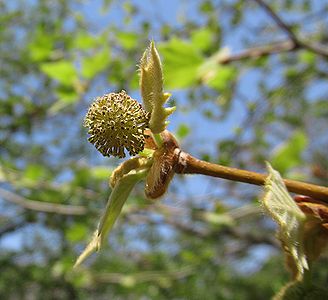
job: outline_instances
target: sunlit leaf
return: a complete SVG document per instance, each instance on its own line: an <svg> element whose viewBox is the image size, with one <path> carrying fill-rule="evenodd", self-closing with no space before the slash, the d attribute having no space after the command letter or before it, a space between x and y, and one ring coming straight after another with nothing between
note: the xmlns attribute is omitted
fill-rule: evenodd
<svg viewBox="0 0 328 300"><path fill-rule="evenodd" d="M54 38L53 36L49 34L45 34L42 28L38 28L38 29L33 36L33 39L29 42L28 47L30 54L30 56L32 60L38 62L47 59L51 55L54 45Z"/></svg>
<svg viewBox="0 0 328 300"><path fill-rule="evenodd" d="M314 52L306 50L304 50L299 53L300 62L301 61L308 64L314 64L316 61L316 54Z"/></svg>
<svg viewBox="0 0 328 300"><path fill-rule="evenodd" d="M88 230L87 226L85 224L79 223L75 223L65 231L66 238L70 241L73 242L77 242L82 240L86 237Z"/></svg>
<svg viewBox="0 0 328 300"><path fill-rule="evenodd" d="M51 78L56 80L60 82L61 84L70 86L74 84L78 79L77 71L72 61L64 60L60 60L60 61L45 63L41 64L41 70L47 75Z"/></svg>
<svg viewBox="0 0 328 300"><path fill-rule="evenodd" d="M46 170L42 165L38 164L29 164L26 168L24 172L24 175L25 179L33 181L37 181L41 179L46 176Z"/></svg>
<svg viewBox="0 0 328 300"><path fill-rule="evenodd" d="M271 164L283 174L290 169L294 167L299 166L302 162L302 158L301 156L307 145L308 141L307 137L304 132L300 131L296 131L287 141L282 144L275 150L273 155L271 159Z"/></svg>
<svg viewBox="0 0 328 300"><path fill-rule="evenodd" d="M93 177L99 180L103 180L107 179L108 180L110 176L112 171L108 168L110 167L102 166L95 166L90 169L90 171Z"/></svg>
<svg viewBox="0 0 328 300"><path fill-rule="evenodd" d="M134 48L137 46L138 40L139 35L137 33L133 32L118 32L116 35L116 37L121 45L126 49L129 50Z"/></svg>
<svg viewBox="0 0 328 300"><path fill-rule="evenodd" d="M90 79L92 78L99 73L107 68L110 61L110 54L109 50L106 46L105 48L98 52L88 57L85 57L82 61L82 74L85 78Z"/></svg>
<svg viewBox="0 0 328 300"><path fill-rule="evenodd" d="M200 81L208 86L221 91L229 87L237 75L237 70L234 66L230 65L229 66L225 65L221 65L219 62L220 58L225 56L229 54L229 50L227 48L223 48L215 54L205 60L203 64L199 67L198 72L198 76Z"/></svg>
<svg viewBox="0 0 328 300"><path fill-rule="evenodd" d="M74 47L85 50L93 48L99 45L99 37L83 32L79 32L74 38L73 43Z"/></svg>
<svg viewBox="0 0 328 300"><path fill-rule="evenodd" d="M195 48L192 43L183 41L176 38L172 38L171 40L165 43L161 43L159 46L160 52L163 57L164 61L164 70L165 86L168 88L185 88L197 83L198 78L197 73L199 66L203 63L203 58L198 49Z"/></svg>
<svg viewBox="0 0 328 300"><path fill-rule="evenodd" d="M233 82L237 74L237 69L232 66L218 66L215 75L211 78L208 79L207 84L208 86L216 89L219 91L221 91L229 87L229 83Z"/></svg>
<svg viewBox="0 0 328 300"><path fill-rule="evenodd" d="M176 133L176 135L178 139L182 139L186 137L190 132L190 128L185 124L180 124L180 125L177 130Z"/></svg>
<svg viewBox="0 0 328 300"><path fill-rule="evenodd" d="M211 47L212 43L212 31L207 28L202 28L192 32L191 37L192 44L197 48L203 51L208 49Z"/></svg>

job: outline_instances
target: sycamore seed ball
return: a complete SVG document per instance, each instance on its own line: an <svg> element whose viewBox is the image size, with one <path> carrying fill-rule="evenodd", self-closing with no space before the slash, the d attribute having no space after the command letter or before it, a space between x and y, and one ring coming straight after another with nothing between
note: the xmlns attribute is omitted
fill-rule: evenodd
<svg viewBox="0 0 328 300"><path fill-rule="evenodd" d="M93 144L102 155L107 156L111 155L121 158L125 157L125 149L132 156L137 154L144 149L145 141L144 131L148 126L150 114L143 109L142 105L128 95L124 90L119 93L110 93L100 97L96 98L90 107L85 118L84 125L89 128L88 132L90 136L88 140Z"/></svg>

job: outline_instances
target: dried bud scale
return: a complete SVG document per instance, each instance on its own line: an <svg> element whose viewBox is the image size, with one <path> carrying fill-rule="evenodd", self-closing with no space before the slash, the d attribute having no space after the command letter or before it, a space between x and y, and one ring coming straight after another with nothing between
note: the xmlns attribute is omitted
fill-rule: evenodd
<svg viewBox="0 0 328 300"><path fill-rule="evenodd" d="M125 148L129 153L131 155L135 155L144 149L145 141L144 131L148 126L150 116L135 99L132 99L124 90L119 93L110 93L96 99L91 105L85 118L84 125L89 128L88 134L90 134L89 141L105 156L116 156L121 158L125 157Z"/></svg>

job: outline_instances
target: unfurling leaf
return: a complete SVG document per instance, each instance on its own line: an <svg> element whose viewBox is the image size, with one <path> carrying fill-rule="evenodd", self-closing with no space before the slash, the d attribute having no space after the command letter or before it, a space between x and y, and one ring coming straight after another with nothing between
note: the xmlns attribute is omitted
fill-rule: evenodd
<svg viewBox="0 0 328 300"><path fill-rule="evenodd" d="M144 104L147 111L151 113L149 127L154 134L158 134L165 130L168 123L167 117L175 111L175 107L164 108L164 105L168 100L171 94L163 92L163 77L161 61L155 45L152 41L149 46L145 51L140 61L140 84L141 92Z"/></svg>
<svg viewBox="0 0 328 300"><path fill-rule="evenodd" d="M270 164L267 164L267 168L269 172L269 176L266 180L265 187L265 195L262 202L265 210L279 225L278 236L281 242L286 255L288 268L290 268L295 278L300 279L302 278L305 270L308 269L308 263L304 251L303 236L306 219L306 215L301 210L289 194L279 173L272 168Z"/></svg>
<svg viewBox="0 0 328 300"><path fill-rule="evenodd" d="M102 217L97 230L95 232L91 241L82 253L78 258L74 266L75 268L79 265L89 256L94 252L99 250L104 240L112 228L119 215L121 212L122 208L135 184L146 176L148 170L138 170L140 171L133 170L128 174L124 175L116 184L110 195L105 211L104 215Z"/></svg>
<svg viewBox="0 0 328 300"><path fill-rule="evenodd" d="M109 182L109 184L113 189L120 180L122 178L131 171L134 170L138 170L145 169L149 168L152 164L152 158L142 157L138 156L125 161L118 166L113 172L111 176Z"/></svg>

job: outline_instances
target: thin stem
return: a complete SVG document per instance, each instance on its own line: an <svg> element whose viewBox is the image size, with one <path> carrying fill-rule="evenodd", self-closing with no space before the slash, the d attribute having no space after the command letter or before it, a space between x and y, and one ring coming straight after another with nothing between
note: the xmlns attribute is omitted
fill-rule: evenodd
<svg viewBox="0 0 328 300"><path fill-rule="evenodd" d="M306 49L324 57L328 57L328 52L327 48L323 45L312 43L310 41L306 41L302 39L297 35L295 33L289 25L283 21L283 20L271 7L262 0L254 0L259 6L263 8L266 12L274 21L278 26L282 30L287 34L290 40L293 44L293 48L296 49L302 49L300 48ZM264 51L264 55L268 55L265 53Z"/></svg>
<svg viewBox="0 0 328 300"><path fill-rule="evenodd" d="M237 61L244 60L252 58L252 59L261 57L265 57L274 54L285 52L293 51L297 49L296 45L291 41L289 40L285 40L287 41L283 41L274 43L267 45L251 48L244 50L239 53L227 55L218 58L217 63L222 64L228 64L232 62Z"/></svg>
<svg viewBox="0 0 328 300"><path fill-rule="evenodd" d="M183 152L180 152L179 157L179 161L176 170L177 173L192 174L202 174L204 175L222 178L234 181L243 182L256 185L264 185L267 175L249 171L219 165L206 162L193 157L187 153ZM288 190L291 192L299 194L306 195L325 202L328 203L328 188L326 187L316 185L303 182L285 179L284 182Z"/></svg>
<svg viewBox="0 0 328 300"><path fill-rule="evenodd" d="M160 134L156 134L152 133L153 140L154 140L158 148L160 148L162 146L163 142L163 140Z"/></svg>
<svg viewBox="0 0 328 300"><path fill-rule="evenodd" d="M297 46L299 43L299 41L297 37L293 31L291 30L290 26L285 23L271 8L271 7L261 0L253 0L260 6L265 10L279 27L287 34L291 41L292 40Z"/></svg>
<svg viewBox="0 0 328 300"><path fill-rule="evenodd" d="M311 261L307 262L309 263L309 269L305 269L304 272L304 274L303 281L306 288L310 288L312 284L312 272Z"/></svg>

